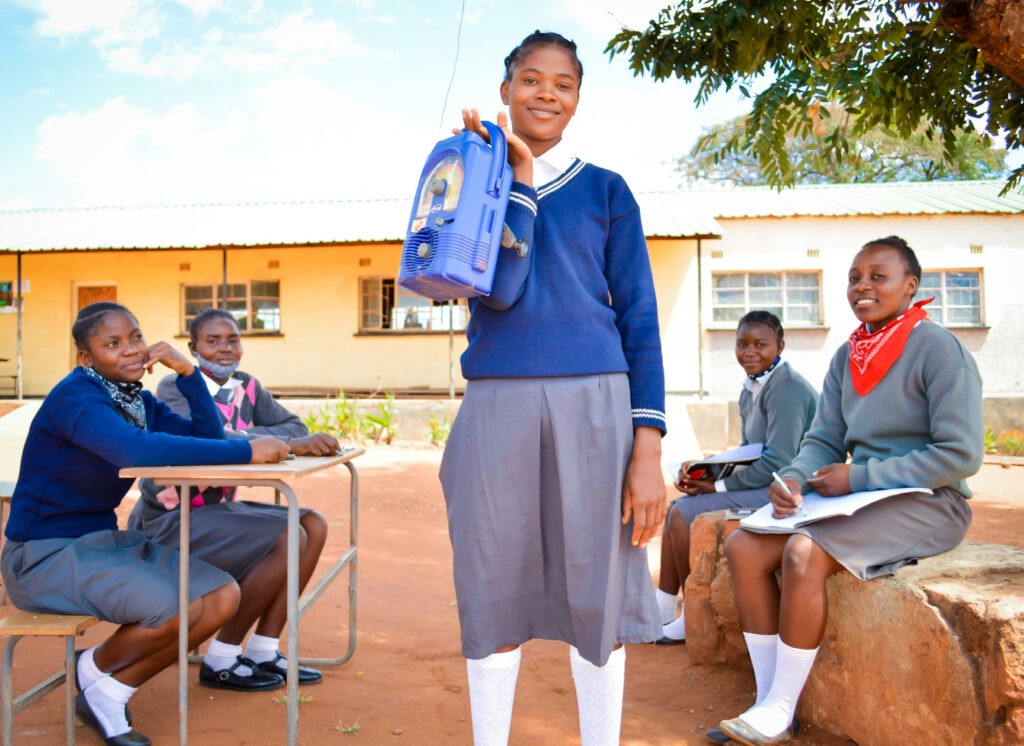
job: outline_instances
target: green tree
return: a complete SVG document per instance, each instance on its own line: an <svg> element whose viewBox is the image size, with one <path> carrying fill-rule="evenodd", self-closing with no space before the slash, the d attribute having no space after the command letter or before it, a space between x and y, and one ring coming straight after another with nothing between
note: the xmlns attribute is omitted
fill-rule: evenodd
<svg viewBox="0 0 1024 746"><path fill-rule="evenodd" d="M853 118L836 107L819 112L817 125L813 125L811 136L797 136L792 132L785 139L786 156L790 164L794 184L893 182L995 178L1005 174L1005 150L991 148L989 139L973 130L957 133L953 161L946 160L941 143L926 134L928 127L923 123L906 139L880 125L856 137L852 134ZM761 185L767 183L756 157L747 146L745 137L750 117L741 116L723 124L707 127L689 154L676 160L676 171L690 184L713 182L733 185ZM841 127L850 151L844 160L823 155L822 141L828 131ZM821 138L813 135L814 126L819 127Z"/></svg>
<svg viewBox="0 0 1024 746"><path fill-rule="evenodd" d="M969 129L973 120L983 120L987 134L1005 137L1008 148L1024 147L1024 4L1017 0L688 0L663 9L643 30L622 29L606 46L610 56L627 55L632 72L662 81L673 77L699 83L696 104L701 106L714 91L736 89L753 100L746 129L723 141L722 147L749 152L757 158L767 183L779 188L795 183L795 172L786 148L787 136L819 137L821 157L842 162L852 152L851 140L881 126L909 140L920 127L925 137L941 140L947 161L955 160L957 133ZM832 104L853 118L851 128L822 129L820 103ZM1013 169L1005 189L1019 185L1024 177L1024 166Z"/></svg>

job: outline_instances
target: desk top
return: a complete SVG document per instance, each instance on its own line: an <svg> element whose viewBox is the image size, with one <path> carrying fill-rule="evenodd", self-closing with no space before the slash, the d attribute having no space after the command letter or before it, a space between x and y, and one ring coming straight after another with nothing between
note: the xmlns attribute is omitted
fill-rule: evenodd
<svg viewBox="0 0 1024 746"><path fill-rule="evenodd" d="M338 455L322 457L312 456L302 456L275 463L256 464L198 465L172 466L151 466L129 467L120 470L119 476L123 478L138 478L151 477L159 485L179 484L184 480L203 480L207 484L241 480L248 481L261 480L288 481L347 462L365 452L365 448L357 447Z"/></svg>

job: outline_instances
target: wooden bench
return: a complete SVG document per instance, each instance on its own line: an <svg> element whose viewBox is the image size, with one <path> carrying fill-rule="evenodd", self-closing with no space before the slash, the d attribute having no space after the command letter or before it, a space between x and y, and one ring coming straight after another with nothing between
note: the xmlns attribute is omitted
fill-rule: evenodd
<svg viewBox="0 0 1024 746"><path fill-rule="evenodd" d="M4 746L13 746L13 718L16 713L27 707L63 683L66 683L66 744L75 744L75 689L72 684L75 676L75 638L100 621L96 617L85 615L65 615L36 613L18 610L0 619L0 635L4 640L0 670L0 691L2 695L2 733ZM14 646L23 638L32 636L65 637L65 668L47 677L24 693L14 699L12 679Z"/></svg>
<svg viewBox="0 0 1024 746"><path fill-rule="evenodd" d="M865 583L844 572L828 580L829 618L820 650L799 704L800 719L865 746L887 746L891 744L1024 744L1024 550L1008 546L969 541L949 552L900 569L895 575ZM726 537L739 527L736 521L724 521L724 511L698 515L691 527L691 572L684 591L688 655L693 663L749 667L723 550Z"/></svg>

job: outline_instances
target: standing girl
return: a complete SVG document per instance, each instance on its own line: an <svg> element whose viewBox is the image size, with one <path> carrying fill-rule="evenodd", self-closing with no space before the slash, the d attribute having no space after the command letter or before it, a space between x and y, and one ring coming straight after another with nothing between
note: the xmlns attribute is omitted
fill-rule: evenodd
<svg viewBox="0 0 1024 746"><path fill-rule="evenodd" d="M687 475L688 464L682 464L675 486L686 495L675 500L669 508L662 537L660 574L657 595L663 628L662 645L681 643L685 640L685 617L682 612L676 619L677 594L682 589L689 574L690 527L695 517L701 513L729 508L760 507L768 503L768 487L773 481L772 473L791 463L814 416L817 392L800 374L780 359L785 346L783 327L778 317L767 311L751 311L741 318L737 326L735 353L738 362L746 374L739 400L744 445L751 443L763 443L763 452L757 461L723 479L694 479Z"/></svg>
<svg viewBox="0 0 1024 746"><path fill-rule="evenodd" d="M902 239L892 236L867 243L854 259L849 271L847 297L855 316L862 322L833 358L823 386L815 419L793 463L780 472L786 487L773 483L769 495L777 518L798 512L803 491L809 488L828 498L857 491L904 487L930 487L935 494L912 492L877 501L846 517L835 517L806 525L790 535L734 531L726 548L742 628L754 669L758 697L754 707L719 726L724 733L742 744L771 744L789 741L797 701L814 661L825 628L827 612L826 579L844 569L863 581L894 572L903 565L955 548L964 537L972 517L967 501L971 494L965 480L980 468L983 452L981 381L974 359L950 332L928 321L923 301L912 305L922 271L913 250ZM774 573L781 569L781 590Z"/></svg>
<svg viewBox="0 0 1024 746"><path fill-rule="evenodd" d="M534 32L507 56L500 92L511 118L500 112L496 120L506 133L514 179L506 220L519 245L530 247L524 259L513 249L501 249L492 295L472 300L467 349L460 362L468 385L441 466L451 539L464 654L467 662L474 739L477 744L506 744L522 643L535 637L569 642L583 744L618 744L626 642L650 642L661 635L644 547L664 517L664 483L660 471L660 441L665 429L663 372L654 288L638 206L621 176L576 159L560 140L578 104L582 70L574 43L555 33ZM462 112L466 128L487 137L476 109Z"/></svg>
<svg viewBox="0 0 1024 746"><path fill-rule="evenodd" d="M235 488L211 487L190 493L191 505L204 508L191 514L191 555L230 573L240 585L241 598L237 615L227 622L207 648L200 671L201 686L246 691L262 691L280 686L287 667L287 658L279 652L279 637L286 621L287 507L258 502L234 501ZM280 438L295 455L328 455L337 452L338 440L326 434L311 434L299 418L276 402L253 376L237 371L242 356L241 333L232 315L222 309L205 309L191 321L189 349L197 361L203 386L211 393L229 438L251 439L266 436ZM159 492L150 479L140 481L142 497L133 510L128 523L154 541L177 550L180 536L180 518L175 487ZM300 511L299 593L304 589L316 567L327 536L327 523L319 512L304 507ZM192 404L178 385L180 375L170 374L157 385L158 397L180 416L192 417ZM299 684L314 684L323 680L320 670L299 666ZM242 641L254 622L256 627L243 652Z"/></svg>
<svg viewBox="0 0 1024 746"><path fill-rule="evenodd" d="M0 568L11 600L21 609L46 613L87 614L121 625L106 641L79 654L77 662L77 714L111 746L150 744L150 739L132 728L126 705L136 688L178 659L178 553L149 541L138 531L118 531L115 510L134 481L117 476L125 466L276 462L287 456L287 446L271 437L250 441L225 440L219 417L194 365L163 341L148 347L134 317L125 307L105 301L82 308L72 329L80 365L53 388L32 421L24 448L17 487L13 496ZM198 645L235 614L239 600L239 588L228 574L201 561L190 562L189 646ZM179 387L193 403L193 420L182 419L141 388L140 379L159 362L180 374Z"/></svg>

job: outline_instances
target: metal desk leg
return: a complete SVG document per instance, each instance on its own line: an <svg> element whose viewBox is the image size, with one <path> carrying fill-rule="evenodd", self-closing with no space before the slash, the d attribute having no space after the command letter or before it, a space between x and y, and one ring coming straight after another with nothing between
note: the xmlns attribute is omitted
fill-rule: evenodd
<svg viewBox="0 0 1024 746"><path fill-rule="evenodd" d="M341 656L334 658L302 658L299 663L320 667L341 665L349 660L355 652L356 639L358 554L358 474L352 462L345 462L350 474L350 535L348 548L302 597L299 601L299 616L304 615L340 573L347 567L349 572L349 594L348 647Z"/></svg>
<svg viewBox="0 0 1024 746"><path fill-rule="evenodd" d="M272 485L285 495L288 504L286 597L287 601L287 656L288 660L286 676L287 698L288 746L297 746L298 726L298 627L299 615L298 611L299 559L299 517L298 500L293 490L285 482Z"/></svg>
<svg viewBox="0 0 1024 746"><path fill-rule="evenodd" d="M186 746L188 741L188 680L189 586L190 513L189 494L190 490L188 485L178 486L180 511L179 572L179 653L178 657L179 711L179 746Z"/></svg>

